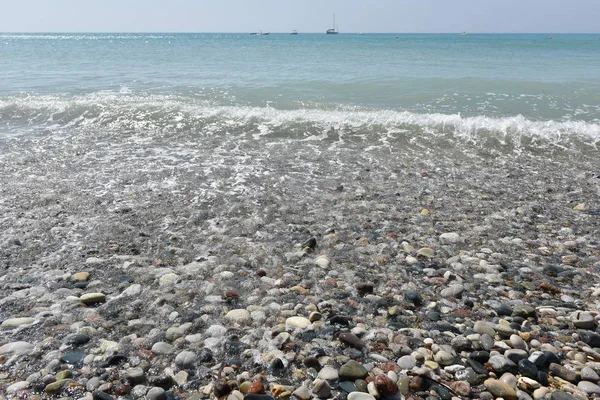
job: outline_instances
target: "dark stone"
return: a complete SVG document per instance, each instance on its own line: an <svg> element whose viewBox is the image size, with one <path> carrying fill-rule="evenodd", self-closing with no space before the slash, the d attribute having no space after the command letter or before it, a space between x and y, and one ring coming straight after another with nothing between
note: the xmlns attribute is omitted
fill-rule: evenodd
<svg viewBox="0 0 600 400"><path fill-rule="evenodd" d="M544 354L546 357L545 365L548 366L553 363L557 363L556 364L560 363L560 360L557 355L549 351L544 351Z"/></svg>
<svg viewBox="0 0 600 400"><path fill-rule="evenodd" d="M513 312L510 306L509 306L505 303L501 303L496 310L499 316L508 316L512 315L512 311Z"/></svg>
<svg viewBox="0 0 600 400"><path fill-rule="evenodd" d="M433 322L437 322L441 320L441 315L439 312L433 311L428 311L425 316L426 319Z"/></svg>
<svg viewBox="0 0 600 400"><path fill-rule="evenodd" d="M109 394L106 393L101 391L95 390L92 394L92 396L93 400L114 400L114 397Z"/></svg>
<svg viewBox="0 0 600 400"><path fill-rule="evenodd" d="M274 400L274 397L264 394L246 394L243 399L246 400Z"/></svg>
<svg viewBox="0 0 600 400"><path fill-rule="evenodd" d="M363 296L374 292L374 287L373 283L369 282L359 282L361 283L357 283L355 287L356 287L357 291L360 296Z"/></svg>
<svg viewBox="0 0 600 400"><path fill-rule="evenodd" d="M230 356L235 356L239 355L248 348L248 345L242 342L236 340L233 340L225 342L224 347L225 353Z"/></svg>
<svg viewBox="0 0 600 400"><path fill-rule="evenodd" d="M474 371L477 375L484 375L488 376L489 375L489 371L484 365L477 361L472 359L469 359L465 361Z"/></svg>
<svg viewBox="0 0 600 400"><path fill-rule="evenodd" d="M442 323L440 324L435 324L433 327L434 330L437 330L441 332L446 332L446 331L458 334L461 332L455 326L448 324Z"/></svg>
<svg viewBox="0 0 600 400"><path fill-rule="evenodd" d="M282 376L285 370L285 366L283 362L280 358L276 358L271 362L270 367L270 369L271 373L275 376L280 377Z"/></svg>
<svg viewBox="0 0 600 400"><path fill-rule="evenodd" d="M550 399L553 400L575 400L575 397L567 393L560 391L554 391L556 392L552 392Z"/></svg>
<svg viewBox="0 0 600 400"><path fill-rule="evenodd" d="M438 394L442 400L450 400L452 399L452 395L450 391L444 387L436 385L432 385L431 389L438 393Z"/></svg>
<svg viewBox="0 0 600 400"><path fill-rule="evenodd" d="M546 372L542 371L538 371L538 372L536 380L543 386L549 386L549 382L548 375Z"/></svg>
<svg viewBox="0 0 600 400"><path fill-rule="evenodd" d="M464 300L463 304L467 307L469 308L473 308L474 306L474 302L472 300L468 299Z"/></svg>
<svg viewBox="0 0 600 400"><path fill-rule="evenodd" d="M518 368L520 373L524 376L536 380L538 375L538 369L535 364L527 359L521 359L518 363Z"/></svg>
<svg viewBox="0 0 600 400"><path fill-rule="evenodd" d="M486 363L490 356L490 353L486 351L474 351L470 354L469 358L483 364L485 361Z"/></svg>
<svg viewBox="0 0 600 400"><path fill-rule="evenodd" d="M86 352L79 350L73 352L65 354L61 357L60 356L60 360L63 364L64 363L75 365L80 364L87 355Z"/></svg>
<svg viewBox="0 0 600 400"><path fill-rule="evenodd" d="M160 375L162 376L151 376L147 378L148 385L151 386L156 386L166 390L173 386L173 382L171 377L164 375Z"/></svg>
<svg viewBox="0 0 600 400"><path fill-rule="evenodd" d="M90 341L90 337L88 335L84 334L72 334L74 335L70 335L65 338L65 344L70 346L77 347L81 346L89 342Z"/></svg>
<svg viewBox="0 0 600 400"><path fill-rule="evenodd" d="M353 382L349 381L343 381L339 383L339 388L348 393L355 392L359 391L358 390L356 386Z"/></svg>
<svg viewBox="0 0 600 400"><path fill-rule="evenodd" d="M318 371L322 368L317 358L308 356L310 357L306 357L303 361L304 365L308 368L313 368Z"/></svg>
<svg viewBox="0 0 600 400"><path fill-rule="evenodd" d="M311 237L302 244L302 247L305 248L307 247L313 250L317 247L317 242L315 238L313 237Z"/></svg>
<svg viewBox="0 0 600 400"><path fill-rule="evenodd" d="M316 338L317 337L317 333L314 331L306 331L301 334L301 337L304 342L309 342Z"/></svg>
<svg viewBox="0 0 600 400"><path fill-rule="evenodd" d="M199 362L203 363L205 362L209 362L213 360L213 353L211 349L204 347L198 351L197 355Z"/></svg>
<svg viewBox="0 0 600 400"><path fill-rule="evenodd" d="M323 348L318 347L314 347L309 350L309 355L313 356L317 358L322 357L327 355L327 354Z"/></svg>
<svg viewBox="0 0 600 400"><path fill-rule="evenodd" d="M404 295L405 299L418 306L422 305L423 301L423 300L422 296L418 292L411 290L407 290Z"/></svg>
<svg viewBox="0 0 600 400"><path fill-rule="evenodd" d="M329 324L334 324L346 326L349 326L349 320L345 317L338 315L331 317L329 321L331 323Z"/></svg>
<svg viewBox="0 0 600 400"><path fill-rule="evenodd" d="M73 284L73 287L79 289L84 289L88 287L89 282L85 281L78 281Z"/></svg>
<svg viewBox="0 0 600 400"><path fill-rule="evenodd" d="M122 363L127 361L128 359L125 355L117 354L118 355L113 355L108 357L103 366L103 367L112 366L116 366Z"/></svg>
<svg viewBox="0 0 600 400"><path fill-rule="evenodd" d="M600 347L600 334L594 332L588 331L580 331L579 334L583 342L591 346L592 347Z"/></svg>

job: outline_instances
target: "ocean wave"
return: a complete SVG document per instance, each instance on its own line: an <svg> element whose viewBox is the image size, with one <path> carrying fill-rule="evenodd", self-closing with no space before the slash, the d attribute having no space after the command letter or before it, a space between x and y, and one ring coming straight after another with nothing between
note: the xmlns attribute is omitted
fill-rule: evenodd
<svg viewBox="0 0 600 400"><path fill-rule="evenodd" d="M341 141L364 140L376 141L384 137L388 140L400 137L408 141L429 140L433 143L442 140L459 140L463 143L488 144L513 147L530 146L545 143L566 147L575 143L596 148L600 141L600 123L577 121L534 121L519 115L506 117L472 116L465 117L459 114L417 113L409 111L340 106L328 107L315 104L296 109L223 105L203 99L176 95L139 95L123 91L119 93L98 93L75 96L16 96L0 98L0 136L19 137L34 137L40 135L66 134L92 130L104 135L188 135L200 137L204 135L235 134L278 140L337 140Z"/></svg>

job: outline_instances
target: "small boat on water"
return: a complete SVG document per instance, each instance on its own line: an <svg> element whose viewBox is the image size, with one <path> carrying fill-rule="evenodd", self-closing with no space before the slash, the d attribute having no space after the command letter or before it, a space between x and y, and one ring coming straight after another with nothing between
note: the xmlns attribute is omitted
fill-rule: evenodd
<svg viewBox="0 0 600 400"><path fill-rule="evenodd" d="M297 30L293 30L291 33L291 35L297 35L298 33L298 31Z"/></svg>
<svg viewBox="0 0 600 400"><path fill-rule="evenodd" d="M462 36L466 36L467 34L468 33L463 31L460 35Z"/></svg>
<svg viewBox="0 0 600 400"><path fill-rule="evenodd" d="M338 34L338 30L336 25L335 22L335 12L333 15L333 28L329 29L327 29L326 34Z"/></svg>

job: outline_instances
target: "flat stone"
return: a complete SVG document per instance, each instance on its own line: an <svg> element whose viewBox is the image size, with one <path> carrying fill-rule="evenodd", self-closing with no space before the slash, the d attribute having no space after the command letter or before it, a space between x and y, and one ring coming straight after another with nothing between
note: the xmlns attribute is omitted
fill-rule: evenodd
<svg viewBox="0 0 600 400"><path fill-rule="evenodd" d="M502 398L506 400L518 400L517 394L515 390L511 386L506 383L499 380L493 379L489 379L484 382L484 385L489 392L493 394L497 398Z"/></svg>
<svg viewBox="0 0 600 400"><path fill-rule="evenodd" d="M443 350L440 350L434 355L434 359L438 364L443 365L451 365L454 361L455 357L451 354L450 353Z"/></svg>
<svg viewBox="0 0 600 400"><path fill-rule="evenodd" d="M397 362L397 365L402 369L406 370L410 370L414 368L417 364L417 360L413 356L409 355L405 355L405 356L400 357Z"/></svg>
<svg viewBox="0 0 600 400"><path fill-rule="evenodd" d="M549 372L553 375L557 376L567 381L575 383L577 380L577 375L575 371L569 369L564 366L555 363L551 363L549 367Z"/></svg>
<svg viewBox="0 0 600 400"><path fill-rule="evenodd" d="M338 387L347 393L350 393L358 391L358 390L354 383L349 381L343 381L339 383Z"/></svg>
<svg viewBox="0 0 600 400"><path fill-rule="evenodd" d="M90 275L89 272L80 272L76 273L71 276L71 280L74 281L79 282L83 282L88 281Z"/></svg>
<svg viewBox="0 0 600 400"><path fill-rule="evenodd" d="M293 316L295 317L291 317L287 318L286 323L285 321L286 328L297 329L305 329L311 324L310 320L304 317L298 316Z"/></svg>
<svg viewBox="0 0 600 400"><path fill-rule="evenodd" d="M577 399L573 396L569 394L562 391L555 391L551 393L550 400L575 400Z"/></svg>
<svg viewBox="0 0 600 400"><path fill-rule="evenodd" d="M600 394L600 386L594 383L587 381L580 381L577 386L582 390L586 392L588 395L593 394Z"/></svg>
<svg viewBox="0 0 600 400"><path fill-rule="evenodd" d="M596 325L595 319L593 315L589 312L585 311L578 311L572 313L569 317L575 328L580 329L595 329Z"/></svg>
<svg viewBox="0 0 600 400"><path fill-rule="evenodd" d="M195 362L196 362L197 357L195 353L190 351L182 351L177 355L175 359L175 363L179 368L186 369L193 367Z"/></svg>
<svg viewBox="0 0 600 400"><path fill-rule="evenodd" d="M53 382L45 386L44 391L46 393L56 395L60 393L65 387L66 386L72 382L74 382L70 379L64 379L62 380Z"/></svg>
<svg viewBox="0 0 600 400"><path fill-rule="evenodd" d="M5 329L12 329L23 325L27 325L32 323L36 320L34 318L26 317L22 317L18 318L14 318L8 319L2 322L0 326L0 328Z"/></svg>
<svg viewBox="0 0 600 400"><path fill-rule="evenodd" d="M348 400L376 400L375 397L367 393L359 392L352 392L348 394L347 399Z"/></svg>
<svg viewBox="0 0 600 400"><path fill-rule="evenodd" d="M417 256L425 258L433 258L434 254L434 250L430 248L424 247L426 248L422 248L417 251Z"/></svg>
<svg viewBox="0 0 600 400"><path fill-rule="evenodd" d="M357 336L349 332L342 332L337 335L337 338L342 342L352 347L359 349L363 348L365 346L364 342L360 340Z"/></svg>
<svg viewBox="0 0 600 400"><path fill-rule="evenodd" d="M34 345L28 342L22 341L18 341L16 342L11 342L4 345L0 347L0 355L7 354L13 354L18 355L29 354L34 347Z"/></svg>
<svg viewBox="0 0 600 400"><path fill-rule="evenodd" d="M102 293L89 293L81 296L79 299L81 302L87 305L92 305L106 301L106 296Z"/></svg>
<svg viewBox="0 0 600 400"><path fill-rule="evenodd" d="M242 325L248 324L251 320L251 316L250 312L245 309L236 309L229 311L224 317L233 323L236 323Z"/></svg>
<svg viewBox="0 0 600 400"><path fill-rule="evenodd" d="M166 393L164 389L159 387L152 387L146 394L146 400L165 400L166 398Z"/></svg>
<svg viewBox="0 0 600 400"><path fill-rule="evenodd" d="M295 390L294 390L293 394L297 399L302 400L309 400L311 397L311 391L304 385L302 385Z"/></svg>
<svg viewBox="0 0 600 400"><path fill-rule="evenodd" d="M491 357L488 361L488 363L497 374L501 374L506 372L515 371L517 368L516 364L509 359L504 356L500 355L496 355Z"/></svg>
<svg viewBox="0 0 600 400"><path fill-rule="evenodd" d="M492 338L495 337L496 333L495 329L486 322L482 321L476 321L473 327L474 331L480 334L486 334L492 337Z"/></svg>
<svg viewBox="0 0 600 400"><path fill-rule="evenodd" d="M581 371L581 379L585 381L588 381L596 383L600 381L600 376L591 368L587 366L584 366Z"/></svg>
<svg viewBox="0 0 600 400"><path fill-rule="evenodd" d="M331 387L328 381L320 379L316 379L313 383L312 393L317 397L323 399L329 398L331 393Z"/></svg>
<svg viewBox="0 0 600 400"><path fill-rule="evenodd" d="M30 382L26 381L20 381L9 385L6 389L6 393L9 394L14 394L18 392L29 388L30 386Z"/></svg>
<svg viewBox="0 0 600 400"><path fill-rule="evenodd" d="M156 342L152 347L152 352L156 354L166 355L174 353L173 352L173 346L168 343L164 342Z"/></svg>
<svg viewBox="0 0 600 400"><path fill-rule="evenodd" d="M339 368L339 376L342 381L346 380L350 381L354 381L358 379L363 379L367 377L368 373L367 369L360 363L354 360L350 360Z"/></svg>
<svg viewBox="0 0 600 400"><path fill-rule="evenodd" d="M329 366L325 366L319 371L318 378L329 381L330 382L334 382L338 380L339 378L339 374L337 370L336 369Z"/></svg>

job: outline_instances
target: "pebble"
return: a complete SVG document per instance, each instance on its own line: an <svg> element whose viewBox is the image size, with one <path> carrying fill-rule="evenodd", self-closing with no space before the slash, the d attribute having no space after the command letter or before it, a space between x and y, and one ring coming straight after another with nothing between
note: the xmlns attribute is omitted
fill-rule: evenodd
<svg viewBox="0 0 600 400"><path fill-rule="evenodd" d="M508 384L499 380L493 379L489 379L484 382L484 385L488 391L492 393L496 398L502 398L506 400L518 400L517 394L515 390Z"/></svg>
<svg viewBox="0 0 600 400"><path fill-rule="evenodd" d="M298 316L293 316L295 317L288 317L285 323L287 328L292 329L306 329L311 323L310 319Z"/></svg>
<svg viewBox="0 0 600 400"><path fill-rule="evenodd" d="M11 329L16 328L20 326L32 324L35 320L34 318L26 317L22 317L20 318L13 318L5 320L0 324L0 328L5 329Z"/></svg>
<svg viewBox="0 0 600 400"><path fill-rule="evenodd" d="M167 398L166 393L164 389L160 387L153 387L148 390L148 391L145 396L146 400L164 400Z"/></svg>
<svg viewBox="0 0 600 400"><path fill-rule="evenodd" d="M31 384L27 381L20 381L12 384L7 387L6 388L6 393L9 394L14 394L18 392L29 388Z"/></svg>
<svg viewBox="0 0 600 400"><path fill-rule="evenodd" d="M0 355L8 354L21 355L25 354L29 354L34 347L34 345L28 342L22 341L15 342L10 342L0 346Z"/></svg>
<svg viewBox="0 0 600 400"><path fill-rule="evenodd" d="M245 309L236 309L229 311L224 317L233 323L241 325L245 325L249 323L251 320L251 316L249 311Z"/></svg>
<svg viewBox="0 0 600 400"><path fill-rule="evenodd" d="M375 400L377 399L373 396L367 393L359 392L352 392L348 394L347 399L348 400Z"/></svg>
<svg viewBox="0 0 600 400"><path fill-rule="evenodd" d="M358 379L364 379L368 375L368 371L362 364L354 360L350 360L341 366L338 372L340 380L354 381Z"/></svg>
<svg viewBox="0 0 600 400"><path fill-rule="evenodd" d="M106 296L102 293L90 293L82 295L79 299L80 301L86 305L94 305L106 301Z"/></svg>
<svg viewBox="0 0 600 400"><path fill-rule="evenodd" d="M178 367L185 369L191 368L194 364L196 361L197 357L195 353L190 351L183 351L177 355L175 359L175 362Z"/></svg>

